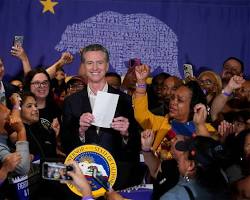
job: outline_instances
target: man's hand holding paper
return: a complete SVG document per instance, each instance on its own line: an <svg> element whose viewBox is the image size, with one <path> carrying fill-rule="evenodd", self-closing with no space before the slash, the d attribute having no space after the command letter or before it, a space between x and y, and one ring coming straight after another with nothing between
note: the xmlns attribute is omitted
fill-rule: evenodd
<svg viewBox="0 0 250 200"><path fill-rule="evenodd" d="M94 125L98 127L111 128L120 132L122 136L128 136L129 120L126 118L121 116L114 118L116 108L119 96L120 95L103 92L98 92L97 95L94 106L93 113L94 114L88 113L83 113L80 118L80 125L79 132L80 136L83 136L86 130L92 125Z"/></svg>
<svg viewBox="0 0 250 200"><path fill-rule="evenodd" d="M91 124L94 120L94 116L90 113L83 113L80 118L79 125L80 123L79 132L80 136L83 136L85 132L91 125Z"/></svg>
<svg viewBox="0 0 250 200"><path fill-rule="evenodd" d="M111 126L114 129L118 131L120 131L121 135L124 136L128 136L129 132L128 134L129 123L128 119L124 117L121 116L119 117L114 118L112 123Z"/></svg>

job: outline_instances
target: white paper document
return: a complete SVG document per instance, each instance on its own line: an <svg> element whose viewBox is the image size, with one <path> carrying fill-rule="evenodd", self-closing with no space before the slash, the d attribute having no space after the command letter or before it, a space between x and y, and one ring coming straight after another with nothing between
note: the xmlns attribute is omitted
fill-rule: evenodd
<svg viewBox="0 0 250 200"><path fill-rule="evenodd" d="M117 105L118 101L119 95L105 92L98 91L97 94L92 114L94 115L94 122L91 124L99 127L110 128L111 126L112 120L113 120Z"/></svg>

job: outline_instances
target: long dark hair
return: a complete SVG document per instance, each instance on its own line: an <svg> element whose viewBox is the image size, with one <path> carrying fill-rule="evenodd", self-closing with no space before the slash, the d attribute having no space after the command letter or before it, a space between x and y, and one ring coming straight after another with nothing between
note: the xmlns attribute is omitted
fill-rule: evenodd
<svg viewBox="0 0 250 200"><path fill-rule="evenodd" d="M191 90L192 94L190 105L189 121L192 121L193 119L194 111L193 109L196 104L201 103L205 105L206 106L207 106L207 102L206 97L197 81L193 80L192 80L188 82L183 85L187 87Z"/></svg>

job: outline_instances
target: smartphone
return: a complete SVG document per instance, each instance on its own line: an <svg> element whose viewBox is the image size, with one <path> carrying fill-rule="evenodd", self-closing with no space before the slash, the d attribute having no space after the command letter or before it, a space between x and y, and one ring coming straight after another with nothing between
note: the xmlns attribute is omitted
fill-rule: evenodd
<svg viewBox="0 0 250 200"><path fill-rule="evenodd" d="M42 177L43 179L52 180L60 181L61 180L69 180L73 179L71 177L67 175L67 171L69 171L73 170L73 167L71 166L67 166L62 163L52 162L44 162L42 165Z"/></svg>
<svg viewBox="0 0 250 200"><path fill-rule="evenodd" d="M24 38L24 36L14 36L13 46L18 47L16 46L22 47Z"/></svg>
<svg viewBox="0 0 250 200"><path fill-rule="evenodd" d="M97 175L98 171L97 169L93 169L92 176L95 181L99 184L107 191L108 191L112 188L111 187L108 181L106 180L101 176Z"/></svg>
<svg viewBox="0 0 250 200"><path fill-rule="evenodd" d="M185 64L183 65L184 71L184 79L188 78L189 77L193 77L193 68L191 64Z"/></svg>

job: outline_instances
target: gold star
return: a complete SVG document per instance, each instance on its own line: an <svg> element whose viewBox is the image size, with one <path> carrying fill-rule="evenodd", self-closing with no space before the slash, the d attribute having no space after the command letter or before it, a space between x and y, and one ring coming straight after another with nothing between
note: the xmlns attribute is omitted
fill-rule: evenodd
<svg viewBox="0 0 250 200"><path fill-rule="evenodd" d="M54 14L55 14L54 7L54 6L58 4L58 2L53 2L50 0L46 0L44 1L45 0L39 2L44 6L43 10L43 14L44 13L48 11Z"/></svg>

